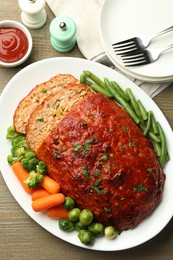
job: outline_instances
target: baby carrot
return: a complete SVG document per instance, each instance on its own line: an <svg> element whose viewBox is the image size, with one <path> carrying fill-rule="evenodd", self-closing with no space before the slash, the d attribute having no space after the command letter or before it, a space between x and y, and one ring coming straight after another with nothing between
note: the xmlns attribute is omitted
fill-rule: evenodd
<svg viewBox="0 0 173 260"><path fill-rule="evenodd" d="M43 181L41 183L41 187L42 187L49 192L49 193L54 194L58 193L60 191L60 187L59 183L58 183L52 179L52 178L47 175L45 175Z"/></svg>
<svg viewBox="0 0 173 260"><path fill-rule="evenodd" d="M55 219L59 219L68 218L68 209L67 211L61 203L60 205L52 207L46 210L46 215L51 218Z"/></svg>
<svg viewBox="0 0 173 260"><path fill-rule="evenodd" d="M32 206L33 210L37 212L40 211L45 210L47 209L55 206L64 203L65 199L65 195L61 193L56 193L58 194L51 194L51 195L40 198L32 202Z"/></svg>
<svg viewBox="0 0 173 260"><path fill-rule="evenodd" d="M32 201L36 200L43 197L50 195L50 193L44 189L40 188L41 189L37 189L33 191L32 196Z"/></svg>
<svg viewBox="0 0 173 260"><path fill-rule="evenodd" d="M27 184L24 182L28 177L29 173L24 169L21 163L22 162L17 161L19 162L16 162L11 166L14 173L18 179L22 186L26 192L31 194L34 190L29 188Z"/></svg>

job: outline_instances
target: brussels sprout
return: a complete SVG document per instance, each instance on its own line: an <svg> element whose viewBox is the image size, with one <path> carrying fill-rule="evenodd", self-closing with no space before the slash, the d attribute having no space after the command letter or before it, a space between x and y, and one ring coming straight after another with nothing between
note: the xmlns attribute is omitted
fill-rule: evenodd
<svg viewBox="0 0 173 260"><path fill-rule="evenodd" d="M117 232L113 226L107 226L105 229L105 237L111 239L115 238L117 236Z"/></svg>
<svg viewBox="0 0 173 260"><path fill-rule="evenodd" d="M75 228L78 232L79 231L83 229L85 229L88 228L84 225L79 221L75 223Z"/></svg>
<svg viewBox="0 0 173 260"><path fill-rule="evenodd" d="M82 224L86 226L90 224L93 220L93 215L91 211L86 209L85 209L83 210L82 210L79 216L79 220Z"/></svg>
<svg viewBox="0 0 173 260"><path fill-rule="evenodd" d="M70 220L75 222L79 220L79 216L81 211L80 210L79 208L73 208L70 212L69 210L68 217Z"/></svg>
<svg viewBox="0 0 173 260"><path fill-rule="evenodd" d="M104 225L102 223L96 222L95 223L91 223L88 227L89 230L95 235L100 236L104 234Z"/></svg>
<svg viewBox="0 0 173 260"><path fill-rule="evenodd" d="M82 229L84 230L80 230L78 234L78 236L81 242L82 243L86 245L91 244L93 242L94 238L94 234L88 230Z"/></svg>
<svg viewBox="0 0 173 260"><path fill-rule="evenodd" d="M70 197L66 197L65 199L64 206L65 209L70 210L74 208L75 204L74 200Z"/></svg>
<svg viewBox="0 0 173 260"><path fill-rule="evenodd" d="M68 231L66 232L71 231L74 229L74 224L69 220L71 219L63 219L59 220L59 228L64 231Z"/></svg>

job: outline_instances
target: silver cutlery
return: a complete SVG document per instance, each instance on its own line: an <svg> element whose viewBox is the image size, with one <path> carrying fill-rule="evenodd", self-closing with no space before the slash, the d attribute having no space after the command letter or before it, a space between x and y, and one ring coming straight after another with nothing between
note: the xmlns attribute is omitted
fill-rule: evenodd
<svg viewBox="0 0 173 260"><path fill-rule="evenodd" d="M136 66L148 64L155 62L163 53L173 48L173 44L170 45L166 47L161 47L156 49L150 50L145 49L145 50L138 51L131 53L122 55L122 60L125 66L125 67Z"/></svg>
<svg viewBox="0 0 173 260"><path fill-rule="evenodd" d="M152 40L166 33L173 31L173 26L171 26L167 28L154 35L150 35L146 36L135 37L119 42L112 44L114 51L119 55L123 55L123 54L128 52L132 52L144 49L145 48L149 45Z"/></svg>

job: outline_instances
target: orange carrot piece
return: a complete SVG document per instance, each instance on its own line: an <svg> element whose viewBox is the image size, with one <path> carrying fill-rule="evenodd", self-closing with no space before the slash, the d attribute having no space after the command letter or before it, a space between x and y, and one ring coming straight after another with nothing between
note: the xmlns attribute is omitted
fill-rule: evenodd
<svg viewBox="0 0 173 260"><path fill-rule="evenodd" d="M50 193L44 189L42 188L38 189L37 189L33 191L32 196L32 201L36 200L43 197L50 195Z"/></svg>
<svg viewBox="0 0 173 260"><path fill-rule="evenodd" d="M65 199L65 195L61 193L56 193L58 194L52 194L48 196L40 198L32 202L32 207L34 211L39 212L37 211L42 211L60 204L64 203Z"/></svg>
<svg viewBox="0 0 173 260"><path fill-rule="evenodd" d="M68 218L68 209L67 211L61 203L60 205L52 207L46 210L46 215L51 218L55 219L59 219Z"/></svg>
<svg viewBox="0 0 173 260"><path fill-rule="evenodd" d="M15 163L11 165L13 166L11 166L14 173L18 179L22 186L26 192L32 194L34 190L34 189L29 188L27 184L23 181L27 180L29 174L28 171L25 170L22 165L21 162L15 162Z"/></svg>
<svg viewBox="0 0 173 260"><path fill-rule="evenodd" d="M43 181L41 183L41 187L42 187L49 192L49 193L54 194L58 193L60 191L60 187L59 183L58 183L52 179L52 178L47 175L45 175Z"/></svg>

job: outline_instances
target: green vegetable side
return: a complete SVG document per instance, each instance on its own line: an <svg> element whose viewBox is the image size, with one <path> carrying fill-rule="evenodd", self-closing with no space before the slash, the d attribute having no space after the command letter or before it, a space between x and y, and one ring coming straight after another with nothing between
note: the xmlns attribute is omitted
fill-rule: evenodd
<svg viewBox="0 0 173 260"><path fill-rule="evenodd" d="M105 227L102 223L98 222L96 222L93 215L91 211L87 209L80 210L79 208L75 207L75 205L73 202L73 208L69 207L71 208L68 213L68 218L59 220L59 227L62 231L66 232L70 232L75 230L77 231L77 235L81 243L85 244L86 245L92 245L94 242L95 238L104 236L109 239L113 239L117 237L118 233L113 226L111 226ZM66 201L64 203L64 207L66 208L67 201L68 201L72 200L74 202L70 197L66 197Z"/></svg>
<svg viewBox="0 0 173 260"><path fill-rule="evenodd" d="M108 97L108 98L112 98L124 108L132 118L137 125L142 129L144 135L148 137L151 141L154 149L157 155L161 165L163 169L166 163L169 159L169 154L167 148L167 143L166 139L165 134L162 127L159 122L157 122L152 111L147 111L140 100L136 100L130 88L128 88L124 91L115 81L111 81L106 77L102 80L90 71L85 70L80 76L80 82L89 86L95 91L104 95Z"/></svg>
<svg viewBox="0 0 173 260"><path fill-rule="evenodd" d="M7 158L8 163L11 165L16 162L20 161L24 169L28 171L29 172L29 176L26 182L29 188L35 188L39 186L43 179L44 173L45 175L47 171L46 164L43 162L38 160L35 155L29 148L26 141L26 136L22 134L17 133L12 125L7 130L6 138L10 140L11 140L11 153Z"/></svg>

